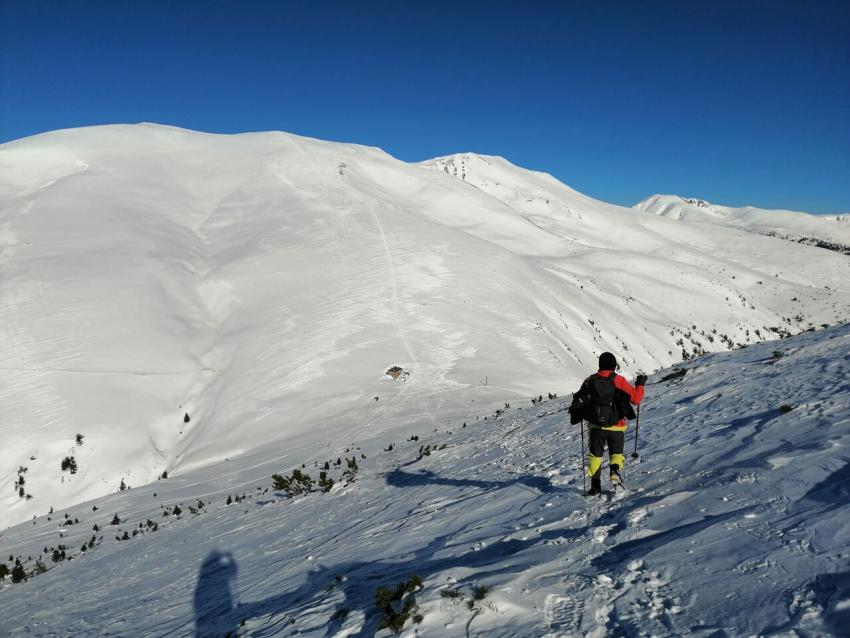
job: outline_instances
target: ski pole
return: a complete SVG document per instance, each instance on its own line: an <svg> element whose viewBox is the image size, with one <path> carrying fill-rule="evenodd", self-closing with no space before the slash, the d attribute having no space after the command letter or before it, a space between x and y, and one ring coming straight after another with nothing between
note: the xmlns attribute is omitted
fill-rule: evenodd
<svg viewBox="0 0 850 638"><path fill-rule="evenodd" d="M632 459L636 459L640 456L637 451L638 443L639 425L640 407L639 403L637 407L636 417L635 440L634 451L632 455Z"/></svg>
<svg viewBox="0 0 850 638"><path fill-rule="evenodd" d="M586 473L584 463L585 449L584 442L584 438L583 419L581 422L581 452L580 456L581 466L581 470L583 478L583 489L585 494L587 493L586 482Z"/></svg>

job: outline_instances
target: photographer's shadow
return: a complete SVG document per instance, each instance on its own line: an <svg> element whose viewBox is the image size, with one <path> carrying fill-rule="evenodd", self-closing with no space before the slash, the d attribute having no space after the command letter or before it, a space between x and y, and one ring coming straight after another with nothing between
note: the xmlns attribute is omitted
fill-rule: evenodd
<svg viewBox="0 0 850 638"><path fill-rule="evenodd" d="M214 549L206 557L201 567L193 599L195 620L195 638L222 638L228 635L235 636L239 625L239 619L236 612L236 606L231 588L237 572L237 566L231 555Z"/></svg>

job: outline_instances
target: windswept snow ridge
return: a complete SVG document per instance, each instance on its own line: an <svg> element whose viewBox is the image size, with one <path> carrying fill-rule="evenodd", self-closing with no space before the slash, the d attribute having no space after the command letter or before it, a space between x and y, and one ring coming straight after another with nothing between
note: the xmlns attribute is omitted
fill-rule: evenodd
<svg viewBox="0 0 850 638"><path fill-rule="evenodd" d="M5 445L0 465L0 529L70 505L155 481L166 472L170 481L204 467L234 466L233 481L245 483L267 474L269 467L313 461L339 445L426 420L433 429L489 406L548 391L572 391L603 350L614 351L629 376L698 355L847 320L850 315L847 256L732 228L677 221L593 200L543 174L519 168L500 158L466 155L407 165L376 149L279 134L211 135L151 124L60 131L0 145L0 350L0 431ZM396 365L406 372L396 380L384 373Z"/></svg>
<svg viewBox="0 0 850 638"><path fill-rule="evenodd" d="M768 236L822 248L850 255L850 215L817 216L800 212L781 210L767 210L750 207L736 208L716 205L704 200L667 195L652 195L634 206L638 209L673 219L723 224Z"/></svg>
<svg viewBox="0 0 850 638"><path fill-rule="evenodd" d="M17 555L31 569L38 555L49 569L25 582L0 588L4 636L169 636L216 635L273 636L389 636L375 598L379 588L411 583L421 621L406 620L402 635L429 637L844 635L850 611L850 327L844 326L727 353L710 354L651 376L641 413L639 459L626 458L627 496L588 500L582 493L580 430L566 420L567 399L521 402L434 430L425 415L405 424L404 437L369 436L349 450L338 445L304 471L316 476L327 457L332 477L342 478L334 457L354 456L360 465L353 481L292 498L268 488L271 471L288 472L291 466L266 467L264 479L233 485L252 469L232 462L110 496L8 529L0 539L0 556ZM66 559L53 564L48 556L59 543L68 546ZM246 500L225 504L232 493L247 493ZM627 451L633 451L632 426Z"/></svg>

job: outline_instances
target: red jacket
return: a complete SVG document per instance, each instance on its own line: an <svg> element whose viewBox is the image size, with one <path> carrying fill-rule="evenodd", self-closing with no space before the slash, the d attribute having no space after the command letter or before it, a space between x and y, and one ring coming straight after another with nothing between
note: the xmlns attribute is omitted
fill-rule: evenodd
<svg viewBox="0 0 850 638"><path fill-rule="evenodd" d="M628 397L630 402L635 405L639 404L644 397L644 386L632 387L623 376L618 374L614 381L615 388L625 393ZM626 419L621 419L618 424L604 429L621 430L625 430L627 423ZM607 378L613 373L609 370L599 370L597 374L602 377Z"/></svg>

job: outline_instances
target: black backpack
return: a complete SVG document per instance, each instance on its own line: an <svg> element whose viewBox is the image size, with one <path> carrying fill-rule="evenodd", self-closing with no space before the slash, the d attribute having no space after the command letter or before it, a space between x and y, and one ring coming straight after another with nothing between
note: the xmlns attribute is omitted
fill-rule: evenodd
<svg viewBox="0 0 850 638"><path fill-rule="evenodd" d="M593 425L604 427L616 425L624 415L617 399L615 382L616 374L612 372L608 377L603 377L597 374L586 379L578 393L573 396L573 400L570 410L572 425L584 419Z"/></svg>

